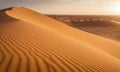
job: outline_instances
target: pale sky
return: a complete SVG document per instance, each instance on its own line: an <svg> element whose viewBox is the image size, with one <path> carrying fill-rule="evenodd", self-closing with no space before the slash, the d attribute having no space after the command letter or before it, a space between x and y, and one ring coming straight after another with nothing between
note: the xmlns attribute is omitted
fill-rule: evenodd
<svg viewBox="0 0 120 72"><path fill-rule="evenodd" d="M104 15L108 14L106 15L119 14L120 16L120 0L0 0L0 9L7 8L7 7L11 7L22 6L30 8L44 14L65 14L84 15L82 14L89 15Z"/></svg>

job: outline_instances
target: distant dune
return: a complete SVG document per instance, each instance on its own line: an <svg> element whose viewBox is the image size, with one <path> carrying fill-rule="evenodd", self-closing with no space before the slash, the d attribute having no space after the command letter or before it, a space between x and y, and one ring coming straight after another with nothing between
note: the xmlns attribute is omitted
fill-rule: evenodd
<svg viewBox="0 0 120 72"><path fill-rule="evenodd" d="M119 41L120 43L120 16L110 15L48 15L48 16L60 21L63 22L68 25L84 31L91 33L107 38L117 41Z"/></svg>
<svg viewBox="0 0 120 72"><path fill-rule="evenodd" d="M76 29L64 24L63 23L48 17L41 14L32 10L22 7L16 7L14 8L8 9L0 11L0 72L120 72L120 47L120 43L115 41L97 36L80 30Z"/></svg>

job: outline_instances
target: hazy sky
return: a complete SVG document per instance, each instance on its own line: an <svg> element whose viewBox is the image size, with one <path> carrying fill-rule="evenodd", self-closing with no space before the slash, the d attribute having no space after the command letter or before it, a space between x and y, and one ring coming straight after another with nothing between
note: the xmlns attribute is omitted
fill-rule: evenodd
<svg viewBox="0 0 120 72"><path fill-rule="evenodd" d="M24 6L40 12L46 14L95 14L93 15L100 14L119 14L120 12L119 13L120 5L120 0L0 0L0 9L13 6Z"/></svg>

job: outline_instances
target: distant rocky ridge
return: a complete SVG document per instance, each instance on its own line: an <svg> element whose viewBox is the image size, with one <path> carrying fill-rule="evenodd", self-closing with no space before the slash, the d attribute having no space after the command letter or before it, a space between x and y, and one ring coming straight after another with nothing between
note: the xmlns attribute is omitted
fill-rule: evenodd
<svg viewBox="0 0 120 72"><path fill-rule="evenodd" d="M70 25L76 23L88 21L95 21L108 20L115 20L120 21L120 16L108 15L48 15L48 16L60 21L64 22Z"/></svg>
<svg viewBox="0 0 120 72"><path fill-rule="evenodd" d="M3 12L7 10L10 10L14 7L8 7L10 8L0 9L0 12Z"/></svg>

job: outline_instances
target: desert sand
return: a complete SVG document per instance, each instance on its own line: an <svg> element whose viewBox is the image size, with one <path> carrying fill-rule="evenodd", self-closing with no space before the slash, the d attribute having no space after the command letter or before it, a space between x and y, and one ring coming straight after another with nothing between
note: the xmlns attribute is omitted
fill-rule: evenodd
<svg viewBox="0 0 120 72"><path fill-rule="evenodd" d="M48 16L55 19L60 21L63 22L63 23L78 29L91 33L96 34L96 35L111 39L117 41L119 41L120 43L120 17L119 15L115 16L117 15L46 15Z"/></svg>
<svg viewBox="0 0 120 72"><path fill-rule="evenodd" d="M76 29L56 20L53 19L34 11L24 7L16 7L12 8L0 11L0 72L120 72L120 44L119 42L108 39L89 33Z"/></svg>

